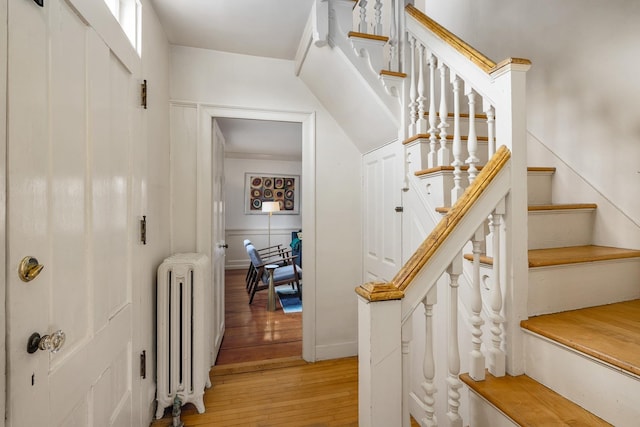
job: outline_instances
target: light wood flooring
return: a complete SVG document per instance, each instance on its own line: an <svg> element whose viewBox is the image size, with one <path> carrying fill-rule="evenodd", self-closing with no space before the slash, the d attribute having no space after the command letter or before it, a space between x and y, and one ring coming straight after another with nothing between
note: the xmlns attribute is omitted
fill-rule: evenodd
<svg viewBox="0 0 640 427"><path fill-rule="evenodd" d="M226 278L226 331L217 362L209 374L213 387L205 391L205 413L199 415L192 404L186 404L182 410L181 419L187 427L353 427L358 425L358 380L357 357L308 363L301 359L301 314L284 314L280 308L274 313L266 312L266 291L257 293L252 305L248 306L248 296L244 288L244 271L227 271ZM169 427L172 423L170 409L166 409L165 417L152 423L152 427ZM412 427L419 426L412 419Z"/></svg>
<svg viewBox="0 0 640 427"><path fill-rule="evenodd" d="M285 314L278 303L276 312L266 311L267 299L267 290L257 292L251 305L248 304L249 296L246 291L245 282L246 270L227 270L225 277L225 334L217 360L216 365L294 357L300 358L302 353L302 313L295 313Z"/></svg>

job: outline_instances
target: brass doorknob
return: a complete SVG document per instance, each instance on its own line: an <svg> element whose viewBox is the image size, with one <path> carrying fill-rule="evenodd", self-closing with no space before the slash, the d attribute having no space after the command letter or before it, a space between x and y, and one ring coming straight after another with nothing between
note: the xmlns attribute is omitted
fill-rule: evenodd
<svg viewBox="0 0 640 427"><path fill-rule="evenodd" d="M34 257L28 256L23 258L19 265L18 269L18 273L21 280L25 282L28 282L36 278L44 267L43 265L39 264L38 260Z"/></svg>

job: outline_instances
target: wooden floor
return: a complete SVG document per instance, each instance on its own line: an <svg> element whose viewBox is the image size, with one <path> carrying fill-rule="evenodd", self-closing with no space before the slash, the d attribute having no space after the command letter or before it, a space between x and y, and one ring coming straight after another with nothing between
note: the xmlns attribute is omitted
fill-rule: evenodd
<svg viewBox="0 0 640 427"><path fill-rule="evenodd" d="M357 358L348 358L274 369L269 369L259 372L229 373L225 366L214 367L211 373L213 387L205 393L205 414L198 414L192 405L186 405L182 413L182 421L189 427L201 426L212 427L253 426L285 427L358 426L357 391ZM153 427L167 427L171 425L171 418L167 417L152 424Z"/></svg>
<svg viewBox="0 0 640 427"><path fill-rule="evenodd" d="M199 415L192 404L185 405L182 410L181 419L186 427L339 427L358 426L358 366L356 357L310 363L301 359L301 314L284 314L280 308L274 313L266 312L266 290L257 294L252 305L248 306L248 296L244 287L244 271L228 271L226 275L226 332L216 364L209 373L213 387L204 392L205 413ZM172 423L171 411L169 407L165 412L165 417L152 423L151 427L169 427ZM412 418L412 427L419 426Z"/></svg>
<svg viewBox="0 0 640 427"><path fill-rule="evenodd" d="M302 313L295 313L285 314L278 303L277 309L274 313L266 311L267 299L267 290L257 292L251 305L248 304L249 297L245 288L245 280L246 270L227 270L225 277L225 334L217 360L216 365L294 357L301 358L302 350Z"/></svg>

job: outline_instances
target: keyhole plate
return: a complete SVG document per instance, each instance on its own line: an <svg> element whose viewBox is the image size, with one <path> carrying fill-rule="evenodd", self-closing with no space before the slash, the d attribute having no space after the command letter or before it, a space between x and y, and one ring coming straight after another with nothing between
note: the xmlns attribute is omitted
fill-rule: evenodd
<svg viewBox="0 0 640 427"><path fill-rule="evenodd" d="M39 344L41 339L41 337L39 333L34 333L29 337L27 345L27 351L30 355L31 354L35 353L39 348Z"/></svg>

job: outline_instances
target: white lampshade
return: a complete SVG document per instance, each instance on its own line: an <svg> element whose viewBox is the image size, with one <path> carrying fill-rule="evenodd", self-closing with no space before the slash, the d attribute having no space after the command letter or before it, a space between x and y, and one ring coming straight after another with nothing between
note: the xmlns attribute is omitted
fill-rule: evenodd
<svg viewBox="0 0 640 427"><path fill-rule="evenodd" d="M280 211L280 206L279 202L263 202L262 205L262 212L275 212Z"/></svg>

